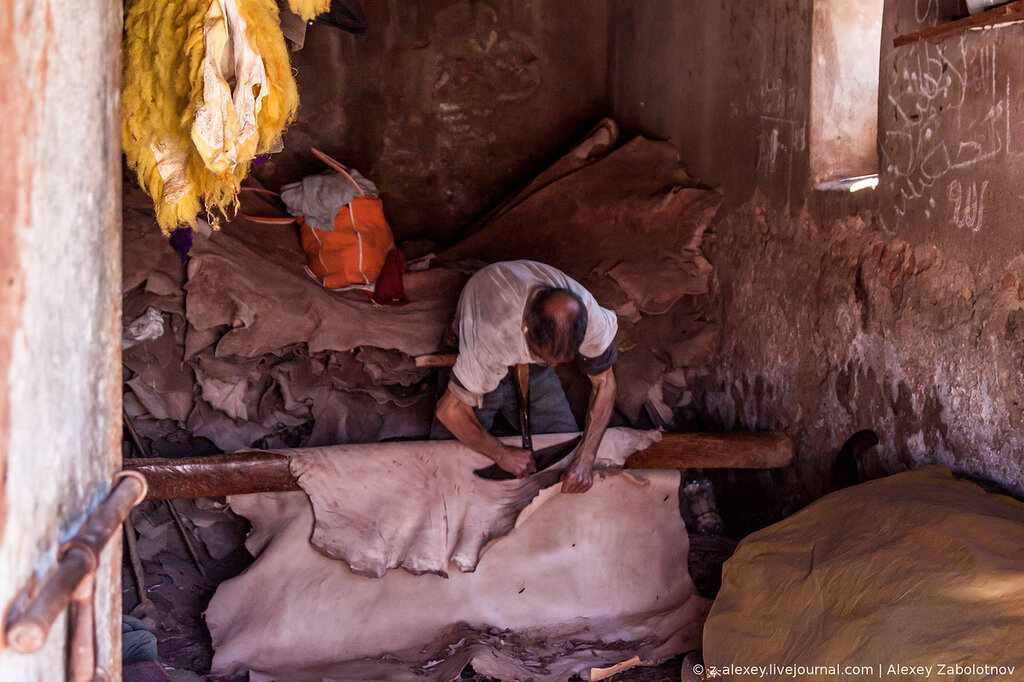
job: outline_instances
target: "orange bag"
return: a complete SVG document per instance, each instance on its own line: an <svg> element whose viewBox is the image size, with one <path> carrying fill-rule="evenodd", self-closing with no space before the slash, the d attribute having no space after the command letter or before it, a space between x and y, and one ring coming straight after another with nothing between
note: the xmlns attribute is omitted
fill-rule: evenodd
<svg viewBox="0 0 1024 682"><path fill-rule="evenodd" d="M312 152L328 165L349 179L361 195L355 198L335 216L333 232L316 229L306 225L301 215L296 218L300 227L302 247L307 254L309 269L325 288L336 289L352 285L371 285L377 280L388 253L395 245L392 232L384 216L382 201L377 197L367 197L341 164L313 147Z"/></svg>
<svg viewBox="0 0 1024 682"><path fill-rule="evenodd" d="M301 215L290 217L266 217L240 213L244 217L256 223L277 224L299 223L301 246L307 255L307 272L327 289L339 289L354 285L372 288L384 266L388 253L395 248L393 234L384 216L382 201L377 197L367 197L342 164L315 148L311 148L312 152L329 166L343 175L355 186L359 194L334 217L334 231L321 230L307 225ZM241 190L278 196L277 192L244 186Z"/></svg>
<svg viewBox="0 0 1024 682"><path fill-rule="evenodd" d="M379 275L389 251L395 247L391 230L385 219L381 200L376 197L357 197L339 212L334 219L335 228L332 233L307 226L301 216L296 218L300 228L302 246L308 257L308 268L327 289L336 289L355 284L373 284Z"/></svg>

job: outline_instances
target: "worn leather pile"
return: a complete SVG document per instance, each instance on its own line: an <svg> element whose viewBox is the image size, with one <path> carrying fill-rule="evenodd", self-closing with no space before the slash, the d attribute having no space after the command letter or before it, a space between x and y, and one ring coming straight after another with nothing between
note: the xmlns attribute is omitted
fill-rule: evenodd
<svg viewBox="0 0 1024 682"><path fill-rule="evenodd" d="M578 146L485 218L476 231L438 256L442 262L473 258L491 262L523 258L541 261L563 270L590 290L601 305L617 312L619 322L616 407L634 424L644 410L654 423L671 423L673 410L690 403L686 373L711 361L717 341L718 324L704 318L704 303L712 270L701 249L709 223L723 200L720 193L700 187L680 163L678 153L670 144L637 137L610 151L618 141L617 125L605 118Z"/></svg>
<svg viewBox="0 0 1024 682"><path fill-rule="evenodd" d="M687 374L711 360L718 326L702 316L711 268L701 252L707 226L722 200L718 193L694 186L670 145L637 138L618 148L616 125L606 120L572 151L486 217L465 240L440 254L441 266L404 275L408 305L395 308L374 305L364 292L328 292L303 272L304 255L293 226L254 225L238 218L207 238L197 232L187 270L157 229L150 200L127 182L124 189L123 319L126 326L152 307L163 318L165 333L124 350L126 413L154 456L196 456L251 447L278 449L427 438L435 402L436 371L414 367L413 356L439 351L466 276L485 262L528 257L557 266L589 288L601 304L619 314L618 408L628 422L670 422L673 410L688 403ZM140 549L142 562L161 597L163 632L161 655L181 665L209 659L199 617L200 601L226 573L204 581L192 566L163 507L146 507L139 531L150 538ZM239 571L243 564L219 561L239 549L244 523L226 509L207 505L200 516L192 503L181 502L187 529L197 541L202 562ZM171 634L192 652L177 659L166 636ZM268 214L256 206L250 213Z"/></svg>
<svg viewBox="0 0 1024 682"><path fill-rule="evenodd" d="M205 449L193 441L201 437L227 453L249 446L296 447L426 436L432 416L434 384L430 371L415 367L411 356L436 351L466 276L446 267L407 275L405 285L413 303L400 309L377 306L362 292L340 293L326 291L302 272L303 257L291 227L261 226L244 234L233 224L207 238L197 235L186 278L172 250L158 239L152 219L125 199L124 319L127 323L151 306L164 314L166 333L124 351L127 412L142 436L153 440L157 454L182 455Z"/></svg>
<svg viewBox="0 0 1024 682"><path fill-rule="evenodd" d="M466 276L448 267L407 275L404 283L414 302L401 308L375 306L364 292L345 294L326 291L301 270L305 260L293 228L231 224L207 238L197 234L187 272L157 227L148 198L134 187L124 185L123 317L125 326L152 307L163 321L164 333L123 351L126 413L152 455L170 457L197 456L252 446L283 448L427 436L433 414L435 379L430 370L416 368L411 356L436 350ZM216 585L243 570L250 560L242 544L249 524L213 500L177 500L176 504L206 574L200 574L163 503L146 502L134 513L140 559L148 591L148 601L139 605L132 574L124 574L125 605L158 634L161 657L170 664L195 670L208 670L211 652L201 614Z"/></svg>
<svg viewBox="0 0 1024 682"><path fill-rule="evenodd" d="M173 253L158 237L139 193L125 188L124 321L128 323L151 306L163 313L170 333L125 351L128 412L144 435L165 443L203 437L228 453L247 446L298 447L426 436L434 399L431 371L415 368L411 356L438 351L470 264L527 257L557 266L588 287L602 304L620 317L617 408L634 424L644 411L656 422L670 422L673 410L690 402L686 373L710 361L717 337L717 324L702 317L711 266L700 252L707 226L721 202L721 194L696 187L669 144L636 138L610 153L617 135L614 123L606 120L580 145L499 208L471 235L439 256L449 266L406 274L404 284L411 303L401 308L376 307L362 292L326 292L301 270L304 257L293 227L233 223L207 238L197 234L186 278ZM164 444L163 450L173 455L189 451Z"/></svg>

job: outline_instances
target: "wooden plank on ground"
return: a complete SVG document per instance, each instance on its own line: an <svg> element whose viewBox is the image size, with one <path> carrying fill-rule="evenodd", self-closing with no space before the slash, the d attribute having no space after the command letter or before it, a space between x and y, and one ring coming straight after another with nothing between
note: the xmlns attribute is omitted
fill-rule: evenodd
<svg viewBox="0 0 1024 682"><path fill-rule="evenodd" d="M916 42L924 41L937 42L946 38L961 34L969 30L986 28L1019 21L1024 21L1024 0L1017 1L973 15L908 34L896 37L893 42L895 48Z"/></svg>
<svg viewBox="0 0 1024 682"><path fill-rule="evenodd" d="M792 462L794 454L793 442L787 437L769 433L666 433L661 441L631 456L626 462L626 468L639 469L737 468L775 468L787 466Z"/></svg>
<svg viewBox="0 0 1024 682"><path fill-rule="evenodd" d="M415 366L420 367L450 367L454 365L458 354L431 354L429 355L423 355L415 357Z"/></svg>

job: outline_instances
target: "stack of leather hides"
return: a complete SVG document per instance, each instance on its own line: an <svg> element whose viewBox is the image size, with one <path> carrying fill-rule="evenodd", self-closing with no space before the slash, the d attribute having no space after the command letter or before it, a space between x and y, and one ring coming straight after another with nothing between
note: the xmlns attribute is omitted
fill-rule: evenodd
<svg viewBox="0 0 1024 682"><path fill-rule="evenodd" d="M675 409L689 403L688 376L712 359L718 326L703 315L711 267L702 254L708 224L722 200L718 193L701 188L687 175L671 145L638 138L618 147L616 124L605 120L572 151L473 227L466 239L439 254L438 266L403 277L408 306L377 306L362 292L328 292L303 271L305 260L294 226L253 225L240 218L207 237L197 232L187 269L158 231L150 199L128 183L124 190L123 318L126 325L152 307L163 319L165 333L124 350L126 413L155 456L193 456L252 447L283 449L427 438L435 404L436 370L415 367L414 356L438 351L466 278L485 262L527 257L555 265L579 281L619 317L616 407L627 422L670 420ZM146 505L140 555L157 599L162 636L172 632L176 643L161 638L161 656L179 665L210 660L199 609L214 585L225 577L223 557L237 557L245 524L224 507L179 503L211 579L204 582L193 568L162 506ZM571 401L578 387L584 407L589 381L564 375ZM270 205L246 211L267 216Z"/></svg>
<svg viewBox="0 0 1024 682"><path fill-rule="evenodd" d="M124 242L124 319L126 324L152 306L164 314L167 333L125 351L127 410L143 435L155 441L156 452L173 456L197 451L190 439L204 438L228 453L244 447L297 447L427 436L433 408L435 382L430 370L415 368L412 357L437 351L467 275L486 262L527 257L557 266L592 290L599 302L619 315L616 408L633 424L645 413L668 423L675 409L688 403L687 374L710 361L717 337L717 324L704 318L703 304L712 267L700 252L706 229L722 198L718 193L695 187L669 144L637 138L612 151L617 135L614 123L605 120L581 144L492 214L467 238L439 255L443 266L405 274L404 285L410 304L400 308L377 307L362 292L325 292L301 270L304 256L293 226L255 226L240 219L207 237L197 234L186 274L159 234L148 203L137 190L125 187Z"/></svg>

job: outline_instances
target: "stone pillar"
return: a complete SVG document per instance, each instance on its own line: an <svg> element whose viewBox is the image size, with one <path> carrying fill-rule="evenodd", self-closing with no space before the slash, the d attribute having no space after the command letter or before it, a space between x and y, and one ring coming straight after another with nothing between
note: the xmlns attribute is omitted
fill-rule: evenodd
<svg viewBox="0 0 1024 682"><path fill-rule="evenodd" d="M8 615L25 588L54 565L58 544L71 537L90 510L105 496L120 459L120 191L119 108L121 3L114 0L61 4L48 0L10 0L0 5L0 153L0 383L0 469L6 473L0 486L0 607ZM99 663L119 680L120 538L107 548L98 577L97 609ZM0 679L48 682L66 679L66 625L64 616L55 624L43 649L33 656L17 653L0 641Z"/></svg>

